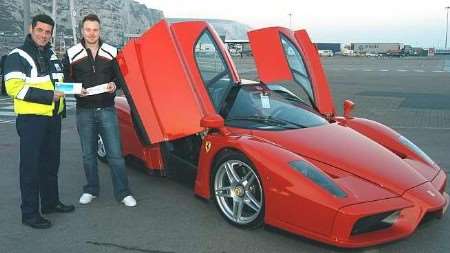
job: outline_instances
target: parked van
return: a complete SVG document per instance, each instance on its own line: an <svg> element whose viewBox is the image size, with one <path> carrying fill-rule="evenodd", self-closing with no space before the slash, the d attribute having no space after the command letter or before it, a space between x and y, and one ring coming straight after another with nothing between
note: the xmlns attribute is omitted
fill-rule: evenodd
<svg viewBox="0 0 450 253"><path fill-rule="evenodd" d="M320 56L324 56L329 57L334 56L334 54L332 50L318 50L318 52Z"/></svg>

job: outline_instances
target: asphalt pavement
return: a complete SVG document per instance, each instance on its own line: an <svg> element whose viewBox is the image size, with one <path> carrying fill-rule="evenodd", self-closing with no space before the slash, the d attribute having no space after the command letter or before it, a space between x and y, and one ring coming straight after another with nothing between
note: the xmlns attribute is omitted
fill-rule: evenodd
<svg viewBox="0 0 450 253"><path fill-rule="evenodd" d="M115 201L112 192L111 178L107 166L100 163L101 194L91 205L83 206L77 203L84 181L79 140L76 132L73 101L70 102L68 116L63 122L62 163L60 170L60 194L62 202L76 205L76 212L68 214L52 214L47 216L55 225L49 230L35 230L22 225L20 221L18 171L18 141L10 98L0 96L0 205L0 252L147 252L156 253L175 252L179 253L188 252L346 252L450 252L450 218L448 214L440 220L433 220L419 227L411 237L384 245L356 250L346 250L328 246L268 226L254 230L242 230L228 224L218 213L213 203L196 198L190 185L183 182L148 175L134 166L127 166L130 185L138 201L137 208L127 208ZM417 144L440 165L450 169L450 57L410 58L375 58L331 57L322 59L329 80L337 110L341 113L344 99L352 99L356 105L354 115L375 120L394 128ZM235 58L242 77L255 79L256 72L251 58Z"/></svg>

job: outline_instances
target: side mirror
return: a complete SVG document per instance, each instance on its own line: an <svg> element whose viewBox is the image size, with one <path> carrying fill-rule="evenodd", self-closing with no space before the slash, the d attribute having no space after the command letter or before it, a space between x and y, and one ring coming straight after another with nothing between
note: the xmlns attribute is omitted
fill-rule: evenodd
<svg viewBox="0 0 450 253"><path fill-rule="evenodd" d="M213 115L207 115L201 119L200 126L205 128L209 128L218 129L224 127L224 120L220 115L216 114L211 114Z"/></svg>
<svg viewBox="0 0 450 253"><path fill-rule="evenodd" d="M224 135L228 135L230 133L229 132L224 126L224 120L220 115L216 114L210 114L212 115L207 115L201 119L200 124L201 127L205 128L214 129L218 129L220 133Z"/></svg>
<svg viewBox="0 0 450 253"><path fill-rule="evenodd" d="M355 103L350 100L345 100L344 103L344 118L346 119L350 119L352 118L351 113L355 105L353 104Z"/></svg>

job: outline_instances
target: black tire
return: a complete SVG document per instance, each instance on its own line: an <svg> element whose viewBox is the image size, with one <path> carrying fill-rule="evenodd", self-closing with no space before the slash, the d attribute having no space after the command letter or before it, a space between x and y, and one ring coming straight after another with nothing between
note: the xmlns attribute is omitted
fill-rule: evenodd
<svg viewBox="0 0 450 253"><path fill-rule="evenodd" d="M211 186L213 198L218 211L224 218L228 222L236 227L252 229L262 226L264 222L264 212L265 208L264 191L261 183L261 179L255 167L245 155L236 151L226 151L219 155L215 161L211 181Z"/></svg>

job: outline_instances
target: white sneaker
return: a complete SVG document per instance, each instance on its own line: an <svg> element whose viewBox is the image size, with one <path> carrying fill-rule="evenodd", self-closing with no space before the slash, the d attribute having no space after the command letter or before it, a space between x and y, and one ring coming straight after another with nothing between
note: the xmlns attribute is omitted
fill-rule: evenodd
<svg viewBox="0 0 450 253"><path fill-rule="evenodd" d="M79 203L82 204L88 204L95 198L97 197L93 195L88 193L83 193L81 197L80 198Z"/></svg>
<svg viewBox="0 0 450 253"><path fill-rule="evenodd" d="M134 197L130 195L127 196L121 201L125 206L130 207L134 207L138 204L137 203Z"/></svg>

